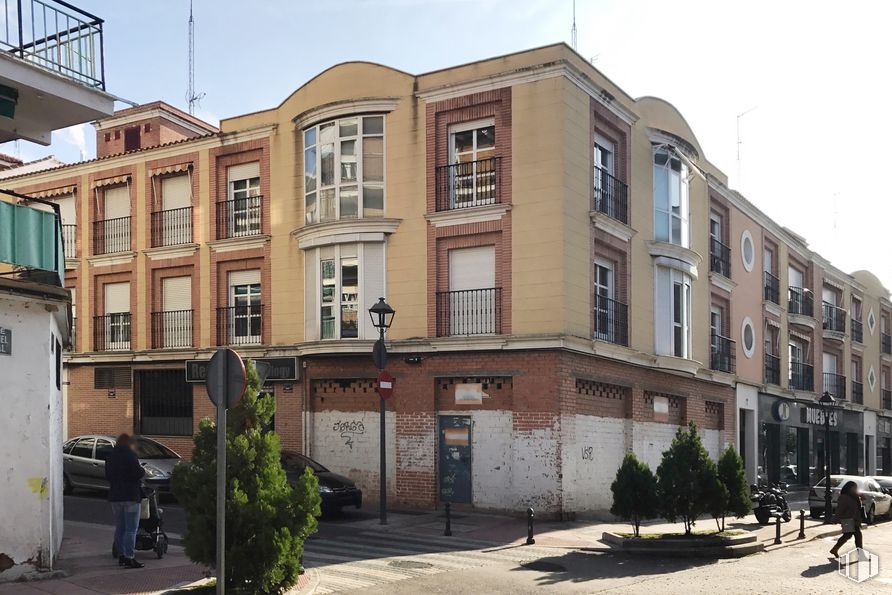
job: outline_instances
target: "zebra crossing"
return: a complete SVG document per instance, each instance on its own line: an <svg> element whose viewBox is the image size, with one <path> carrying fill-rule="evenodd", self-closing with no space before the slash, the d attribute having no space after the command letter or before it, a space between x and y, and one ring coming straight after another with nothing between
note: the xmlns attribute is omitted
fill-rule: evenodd
<svg viewBox="0 0 892 595"><path fill-rule="evenodd" d="M521 563L555 555L554 548L507 545L455 537L447 537L395 531L381 532L362 531L354 534L322 539L311 539L305 543L304 564L318 573L319 581L315 593L322 594L367 588L412 578L500 563Z"/></svg>

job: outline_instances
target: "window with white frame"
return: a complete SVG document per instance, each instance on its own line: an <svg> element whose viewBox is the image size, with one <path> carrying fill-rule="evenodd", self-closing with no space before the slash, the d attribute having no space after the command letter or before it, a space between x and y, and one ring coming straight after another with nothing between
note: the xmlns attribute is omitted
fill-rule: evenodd
<svg viewBox="0 0 892 595"><path fill-rule="evenodd" d="M384 117L380 115L355 116L326 122L304 130L304 159L305 215L307 224L364 217L382 217L384 213Z"/></svg>
<svg viewBox="0 0 892 595"><path fill-rule="evenodd" d="M261 206L260 177L260 165L258 161L231 166L227 170L229 208L227 212L227 221L230 237L237 237L261 234Z"/></svg>
<svg viewBox="0 0 892 595"><path fill-rule="evenodd" d="M656 266L655 317L655 328L656 352L661 355L668 355L685 358L691 358L691 276L675 269Z"/></svg>
<svg viewBox="0 0 892 595"><path fill-rule="evenodd" d="M451 178L450 185L452 192L450 198L452 208L489 205L497 201L496 188L495 143L496 136L494 119L489 119L453 125L449 129L449 161Z"/></svg>
<svg viewBox="0 0 892 595"><path fill-rule="evenodd" d="M654 238L658 241L667 242L689 248L689 211L688 188L688 167L674 151L663 147L655 149L653 159Z"/></svg>
<svg viewBox="0 0 892 595"><path fill-rule="evenodd" d="M594 267L595 326L595 338L600 340L615 341L612 322L615 314L612 310L612 302L614 298L614 263L600 259L596 259Z"/></svg>
<svg viewBox="0 0 892 595"><path fill-rule="evenodd" d="M131 333L130 296L130 282L118 282L116 283L106 283L103 288L104 306L105 313L104 322L104 350L129 350Z"/></svg>
<svg viewBox="0 0 892 595"><path fill-rule="evenodd" d="M357 338L359 334L359 260L356 245L343 245L324 250L320 263L320 312L321 332L321 339Z"/></svg>
<svg viewBox="0 0 892 595"><path fill-rule="evenodd" d="M260 343L262 334L262 317L261 278L260 271L256 269L229 272L229 304L227 324L230 344L253 344Z"/></svg>

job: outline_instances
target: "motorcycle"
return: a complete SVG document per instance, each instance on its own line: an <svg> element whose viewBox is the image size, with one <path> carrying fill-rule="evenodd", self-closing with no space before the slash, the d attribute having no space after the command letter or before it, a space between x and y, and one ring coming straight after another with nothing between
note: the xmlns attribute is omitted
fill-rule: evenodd
<svg viewBox="0 0 892 595"><path fill-rule="evenodd" d="M754 513L758 522L763 525L769 524L775 515L780 515L783 522L788 522L792 519L792 514L786 499L786 484L760 485L752 484L751 489L752 498L754 505Z"/></svg>

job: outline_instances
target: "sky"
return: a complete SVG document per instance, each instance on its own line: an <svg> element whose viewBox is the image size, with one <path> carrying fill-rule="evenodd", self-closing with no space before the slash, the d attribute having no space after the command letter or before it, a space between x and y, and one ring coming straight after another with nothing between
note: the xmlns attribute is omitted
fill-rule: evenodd
<svg viewBox="0 0 892 595"><path fill-rule="evenodd" d="M844 271L871 270L892 290L892 202L884 183L886 143L892 136L892 120L888 117L892 87L888 23L892 22L892 1L866 0L845 3L816 0L576 0L578 52L632 96L655 95L675 105L691 125L708 159L729 176L731 185L778 222L806 238L811 247ZM219 119L274 106L323 69L346 60L368 60L419 73L570 39L573 0L193 0L196 25L196 89L205 94L195 115L216 124ZM136 1L74 0L75 4L105 19L106 79L110 93L140 103L161 99L186 109L188 0ZM89 124L56 132L50 148L23 142L0 146L0 151L31 159L52 153L67 162L94 155L95 133Z"/></svg>

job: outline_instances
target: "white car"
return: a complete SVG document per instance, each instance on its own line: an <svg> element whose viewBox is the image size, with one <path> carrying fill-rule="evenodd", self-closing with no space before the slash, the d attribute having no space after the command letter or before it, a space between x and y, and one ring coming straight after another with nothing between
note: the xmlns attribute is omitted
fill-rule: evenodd
<svg viewBox="0 0 892 595"><path fill-rule="evenodd" d="M876 517L889 515L892 508L892 496L887 488L883 488L874 478L846 475L831 475L831 496L832 508L831 513L835 510L838 497L842 487L851 480L857 484L862 497L862 501L867 517L867 523L874 524ZM809 495L809 502L810 514L812 518L818 518L824 514L825 504L825 479L823 479L811 489Z"/></svg>

